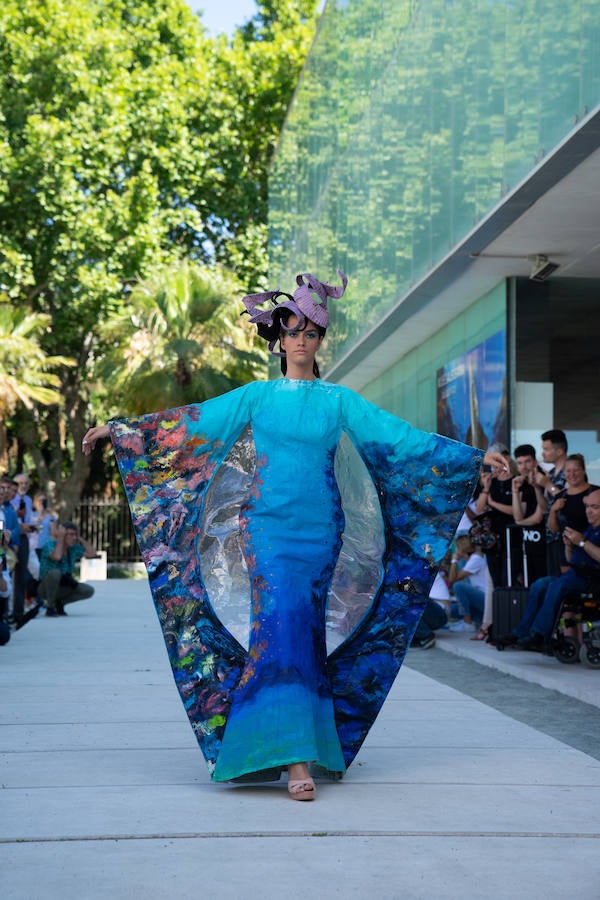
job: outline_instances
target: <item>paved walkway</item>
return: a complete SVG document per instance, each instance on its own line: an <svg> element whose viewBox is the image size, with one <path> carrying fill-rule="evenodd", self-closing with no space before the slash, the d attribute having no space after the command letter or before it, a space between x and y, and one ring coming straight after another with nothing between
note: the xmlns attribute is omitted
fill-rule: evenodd
<svg viewBox="0 0 600 900"><path fill-rule="evenodd" d="M441 650L411 651L377 722L343 782L320 784L316 803L299 804L287 799L284 783L259 787L212 785L176 693L145 581L98 582L96 596L70 609L68 619L35 619L0 650L0 767L0 896L5 900L100 900L159 900L176 897L249 898L356 898L542 900L598 900L600 867L600 766L597 753L587 753L473 696L471 681L510 678L489 668L490 660L523 666L520 675L527 678L534 664L453 635L440 638ZM557 695L540 687L518 682L539 718ZM548 660L561 680L574 686L589 673ZM580 714L582 728L600 721L595 707L567 700ZM443 667L465 681L464 690L444 682ZM486 668L455 653L479 654Z"/></svg>

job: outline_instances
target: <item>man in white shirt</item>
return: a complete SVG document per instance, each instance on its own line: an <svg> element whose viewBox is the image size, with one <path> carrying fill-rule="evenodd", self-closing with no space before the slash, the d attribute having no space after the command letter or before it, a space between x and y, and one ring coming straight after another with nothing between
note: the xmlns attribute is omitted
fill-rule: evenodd
<svg viewBox="0 0 600 900"><path fill-rule="evenodd" d="M449 576L449 583L464 614L464 618L450 627L452 631L474 632L482 622L485 604L486 578L487 565L485 557L479 548L474 545L467 534L456 538L455 553L451 560ZM459 569L458 565L460 560L465 560L464 565Z"/></svg>

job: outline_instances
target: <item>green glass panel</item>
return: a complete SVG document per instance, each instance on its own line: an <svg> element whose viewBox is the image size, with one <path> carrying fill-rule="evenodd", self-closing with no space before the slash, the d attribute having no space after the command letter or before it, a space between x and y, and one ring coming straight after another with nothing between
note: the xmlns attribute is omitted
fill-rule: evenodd
<svg viewBox="0 0 600 900"><path fill-rule="evenodd" d="M270 250L272 283L290 289L295 273L308 270L325 279L333 279L339 266L350 276L350 286L342 302L334 303L323 369L347 352L437 263L600 102L600 0L428 0L424 3L413 0L329 0L275 154L270 180Z"/></svg>
<svg viewBox="0 0 600 900"><path fill-rule="evenodd" d="M438 370L451 360L461 356L506 327L506 287L504 281L481 298L456 319L448 323L426 341L412 350L387 371L364 388L361 392L367 399L427 431L436 431L437 397L436 379ZM502 372L498 376L503 379L506 373Z"/></svg>

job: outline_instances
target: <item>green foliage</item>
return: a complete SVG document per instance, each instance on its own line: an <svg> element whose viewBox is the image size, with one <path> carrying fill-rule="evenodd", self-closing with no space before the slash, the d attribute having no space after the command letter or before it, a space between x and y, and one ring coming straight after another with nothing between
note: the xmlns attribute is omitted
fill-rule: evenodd
<svg viewBox="0 0 600 900"><path fill-rule="evenodd" d="M267 355L261 347L257 352L251 348L255 329L245 325L246 320L231 321L227 312L244 292L237 281L218 267L198 267L185 262L166 268L134 287L126 306L105 323L105 336L113 341L113 346L98 367L98 381L106 387L114 411L129 414L147 412L204 400L240 385L253 377L264 377Z"/></svg>
<svg viewBox="0 0 600 900"><path fill-rule="evenodd" d="M18 405L13 422L21 453L26 449L43 482L56 481L58 493L73 499L80 493L88 464L79 454L80 439L91 421L107 417L106 393L95 377L103 358L111 358L114 373L122 366L115 356L114 322L127 314L132 288L184 260L232 269L245 291L259 288L266 274L266 197L267 171L283 118L314 27L314 1L258 3L258 16L230 40L209 38L184 0L7 0L0 6L0 285L15 306L30 314L50 317L39 343L46 356L75 358L77 366L58 371L64 414L35 404L30 416ZM210 363L202 377L191 361L198 339L188 335L170 349L193 375L189 384L204 396L253 376L256 358L235 357L227 340L212 340L224 357L211 350ZM144 386L153 398L167 370L157 367L155 380L145 371Z"/></svg>
<svg viewBox="0 0 600 900"><path fill-rule="evenodd" d="M74 366L74 360L61 356L48 356L42 350L39 341L49 325L50 317L42 314L31 314L24 309L14 308L7 297L0 294L0 420L5 420L20 402L30 410L35 402L45 405L60 403L61 397L59 391L60 377L52 370L62 366Z"/></svg>

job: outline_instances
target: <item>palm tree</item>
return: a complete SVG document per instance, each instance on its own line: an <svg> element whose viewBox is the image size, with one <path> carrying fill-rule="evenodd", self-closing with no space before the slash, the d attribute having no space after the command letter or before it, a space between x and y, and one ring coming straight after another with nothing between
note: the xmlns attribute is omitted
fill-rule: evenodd
<svg viewBox="0 0 600 900"><path fill-rule="evenodd" d="M60 385L60 378L50 370L62 366L74 366L76 361L65 356L46 356L38 341L50 325L50 316L31 312L25 308L16 308L6 294L0 294L0 466L6 467L8 460L7 421L21 405L31 411L36 403L45 406L62 403L63 398L58 389Z"/></svg>
<svg viewBox="0 0 600 900"><path fill-rule="evenodd" d="M241 297L243 290L233 276L218 267L201 267L184 260L172 267L161 270L156 276L136 285L131 292L126 309L116 314L107 322L104 334L112 345L99 370L122 413L133 414L167 408L205 400L251 380L266 376L266 355L253 347L253 332L237 314L242 303L233 298Z"/></svg>

